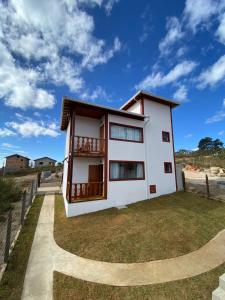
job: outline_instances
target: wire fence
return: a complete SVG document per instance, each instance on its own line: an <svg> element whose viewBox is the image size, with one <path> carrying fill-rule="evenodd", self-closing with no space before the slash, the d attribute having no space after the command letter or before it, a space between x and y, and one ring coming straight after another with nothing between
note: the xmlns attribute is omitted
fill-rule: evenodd
<svg viewBox="0 0 225 300"><path fill-rule="evenodd" d="M184 171L183 174L183 180L184 190L187 191L199 194L208 198L223 201L225 201L225 179L223 178L215 177L211 177L210 174L199 174L202 175L197 178L190 178L186 177Z"/></svg>
<svg viewBox="0 0 225 300"><path fill-rule="evenodd" d="M4 221L0 223L0 271L8 261L11 249L13 246L15 240L16 240L20 230L24 223L26 215L33 201L37 191L38 185L38 179L31 181L29 185L24 189L20 201L14 203L13 208L9 210Z"/></svg>

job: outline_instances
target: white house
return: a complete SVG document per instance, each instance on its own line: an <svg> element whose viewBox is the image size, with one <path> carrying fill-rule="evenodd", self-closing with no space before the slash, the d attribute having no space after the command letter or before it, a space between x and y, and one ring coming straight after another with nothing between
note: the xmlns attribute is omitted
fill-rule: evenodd
<svg viewBox="0 0 225 300"><path fill-rule="evenodd" d="M74 100L64 97L62 107L61 130L66 131L66 139L63 182L63 194L66 212L68 217L84 214L108 208L120 206L156 197L165 194L172 193L177 190L172 120L172 108L176 107L178 103L141 91L124 104L120 109L116 109L104 106L92 104L82 101Z"/></svg>

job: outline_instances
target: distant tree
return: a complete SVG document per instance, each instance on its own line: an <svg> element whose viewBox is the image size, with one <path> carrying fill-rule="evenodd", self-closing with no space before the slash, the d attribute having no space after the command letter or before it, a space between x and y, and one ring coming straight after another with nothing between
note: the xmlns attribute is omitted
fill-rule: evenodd
<svg viewBox="0 0 225 300"><path fill-rule="evenodd" d="M219 150L223 149L223 145L224 145L222 141L219 139L215 139L213 142L213 146L214 150Z"/></svg>
<svg viewBox="0 0 225 300"><path fill-rule="evenodd" d="M211 137L204 137L206 138L202 138L199 142L198 146L199 150L203 151L212 150L213 145L213 141Z"/></svg>
<svg viewBox="0 0 225 300"><path fill-rule="evenodd" d="M217 151L223 149L223 143L220 139L216 139L214 140L210 137L204 137L206 138L202 138L199 142L198 147L200 151Z"/></svg>

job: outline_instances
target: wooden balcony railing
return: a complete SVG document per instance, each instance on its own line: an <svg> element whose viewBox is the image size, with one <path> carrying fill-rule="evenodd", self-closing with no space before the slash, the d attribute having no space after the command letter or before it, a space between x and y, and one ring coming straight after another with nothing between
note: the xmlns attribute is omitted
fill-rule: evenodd
<svg viewBox="0 0 225 300"><path fill-rule="evenodd" d="M72 185L72 201L78 201L91 200L98 199L103 197L103 182L90 182L88 183L76 183Z"/></svg>
<svg viewBox="0 0 225 300"><path fill-rule="evenodd" d="M74 147L75 155L80 156L84 156L88 155L93 156L95 155L100 156L104 155L105 151L105 139L101 139L89 137L79 136L75 136L74 143Z"/></svg>

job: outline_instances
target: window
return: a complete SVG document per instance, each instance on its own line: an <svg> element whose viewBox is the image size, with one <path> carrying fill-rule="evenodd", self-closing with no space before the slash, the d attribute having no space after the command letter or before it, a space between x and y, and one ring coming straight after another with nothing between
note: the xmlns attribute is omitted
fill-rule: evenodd
<svg viewBox="0 0 225 300"><path fill-rule="evenodd" d="M156 185L150 185L149 189L150 187L150 194L155 193L156 193Z"/></svg>
<svg viewBox="0 0 225 300"><path fill-rule="evenodd" d="M170 142L170 133L165 131L162 131L162 141L165 142Z"/></svg>
<svg viewBox="0 0 225 300"><path fill-rule="evenodd" d="M144 162L124 161L110 161L110 179L111 181L122 180L142 180L145 178L144 171Z"/></svg>
<svg viewBox="0 0 225 300"><path fill-rule="evenodd" d="M172 173L172 163L170 162L164 162L164 169L165 173Z"/></svg>
<svg viewBox="0 0 225 300"><path fill-rule="evenodd" d="M125 125L114 123L110 123L110 139L116 140L127 141L143 143L143 129L144 128Z"/></svg>

